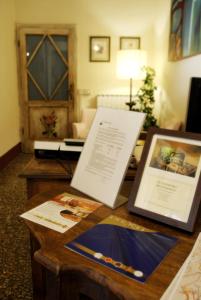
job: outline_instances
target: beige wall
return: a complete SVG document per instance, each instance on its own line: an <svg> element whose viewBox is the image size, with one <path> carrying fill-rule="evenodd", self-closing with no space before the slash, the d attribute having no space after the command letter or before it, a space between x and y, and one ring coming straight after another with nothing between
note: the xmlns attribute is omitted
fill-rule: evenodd
<svg viewBox="0 0 201 300"><path fill-rule="evenodd" d="M158 13L158 17L156 23L156 25L158 20L160 26L155 27L156 31L155 32L156 38L157 44L162 42L162 46L158 47L162 50L155 52L158 57L158 62L161 67L159 68L162 74L158 74L160 79L161 95L160 99L161 103L160 117L163 121L165 120L176 119L181 121L184 126L185 122L188 104L188 101L191 77L201 77L201 55L198 55L175 62L168 62L168 51L169 35L170 19L169 14L171 2L170 0L162 1L159 0ZM158 35L156 32L157 30L160 34Z"/></svg>
<svg viewBox="0 0 201 300"><path fill-rule="evenodd" d="M177 62L167 62L166 64L164 76L165 81L164 84L166 88L167 95L166 95L169 102L170 106L175 113L176 117L185 123L186 116L188 104L188 98L189 94L190 84L191 77L201 77L201 55L197 55L190 58L187 58Z"/></svg>
<svg viewBox="0 0 201 300"><path fill-rule="evenodd" d="M19 132L19 108L18 103L17 80L16 63L15 30L15 11L14 0L0 0L0 34L1 38L0 47L0 110L0 157L4 154L14 146L20 141Z"/></svg>
<svg viewBox="0 0 201 300"><path fill-rule="evenodd" d="M97 94L110 93L126 93L130 90L128 82L116 79L116 54L119 47L119 36L141 36L141 48L148 51L148 64L155 69L157 74L156 81L162 106L161 115L164 120L176 115L181 121L185 120L190 80L190 76L201 76L201 54L178 62L168 62L169 18L170 0L65 0L0 0L0 16L1 34L0 53L0 82L1 86L0 93L1 108L0 113L0 134L1 138L0 151L1 156L20 141L19 130L19 107L18 103L15 46L15 37L14 33L15 23L28 24L75 24L77 35L77 71L78 115L84 106L95 106L95 98ZM104 35L111 37L111 61L107 63L95 63L89 62L89 36ZM140 86L140 82L134 82L134 92ZM82 95L87 90L90 95Z"/></svg>
<svg viewBox="0 0 201 300"><path fill-rule="evenodd" d="M116 77L116 54L119 47L119 36L140 36L142 48L146 49L149 55L148 59L151 66L155 67L155 38L154 28L158 13L156 8L153 10L161 0L124 0L42 0L16 0L16 21L19 23L29 23L36 24L45 23L76 24L77 38L77 76L78 99L79 104L78 115L83 106L95 106L95 97L97 94L110 93L129 93L129 82L124 80L118 80ZM95 36L98 35L105 35L111 37L111 61L108 63L95 63L89 62L89 36ZM88 90L90 95L83 95L83 90ZM137 82L133 85L139 87L140 82Z"/></svg>

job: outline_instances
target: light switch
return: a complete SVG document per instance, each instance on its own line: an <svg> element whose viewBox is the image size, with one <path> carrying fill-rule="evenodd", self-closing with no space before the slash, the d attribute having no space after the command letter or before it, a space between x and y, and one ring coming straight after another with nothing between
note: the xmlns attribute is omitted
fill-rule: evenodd
<svg viewBox="0 0 201 300"><path fill-rule="evenodd" d="M90 90L88 89L80 89L79 92L80 95L87 96L91 94Z"/></svg>

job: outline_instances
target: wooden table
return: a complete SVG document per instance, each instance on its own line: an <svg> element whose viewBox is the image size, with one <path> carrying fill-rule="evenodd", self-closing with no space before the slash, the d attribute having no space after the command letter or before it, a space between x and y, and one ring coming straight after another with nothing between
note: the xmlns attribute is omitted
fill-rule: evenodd
<svg viewBox="0 0 201 300"><path fill-rule="evenodd" d="M77 164L77 161L70 160L68 161L64 160L46 159L36 159L34 156L26 166L20 175L22 177L26 179L27 185L27 199L31 198L32 196L41 192L57 189L66 189L70 182ZM126 181L133 181L135 173L135 170L129 169L126 175Z"/></svg>
<svg viewBox="0 0 201 300"><path fill-rule="evenodd" d="M34 195L41 192L59 188L64 190L71 180L74 170L77 163L76 161L66 161L51 159L36 159L34 156L29 162L21 173L20 177L26 178L27 188L27 197L28 199Z"/></svg>
<svg viewBox="0 0 201 300"><path fill-rule="evenodd" d="M42 192L49 191L55 191L59 190L63 192L66 191L72 190L69 186L74 171L77 163L77 161L72 161L49 159L37 159L33 156L32 158L21 173L20 176L26 179L27 187L27 199L29 199L35 195ZM33 256L40 246L38 240L34 238L35 233L31 234L30 242L31 246L31 253L32 273L33 283L34 299L40 300L44 299L46 293L44 281L44 278L46 278L46 270L39 264L33 259ZM126 176L126 180L123 188L128 191L131 184L134 178L135 170L129 169ZM82 195L77 190L76 193Z"/></svg>
<svg viewBox="0 0 201 300"><path fill-rule="evenodd" d="M190 252L201 228L201 219L196 225L196 230L194 234L190 234L152 221L129 213L126 204L114 210L103 205L97 210L85 219L65 233L61 234L49 229L33 223L29 221L25 221L31 233L38 243L38 249L35 249L34 258L43 269L43 274L41 278L35 278L41 281L42 289L39 294L35 293L35 299L56 300L62 300L66 299L73 300L83 299L104 300L113 300L122 299L131 300L138 299L142 300L149 299L159 299L168 286L175 275ZM171 251L144 284L138 282L130 279L112 270L87 259L65 248L64 244L72 240L80 234L99 222L111 214L122 217L135 223L163 233L178 237L179 241ZM72 193L77 192L68 186L65 190L53 190L36 195L27 202L27 209L34 207L60 193L66 191ZM123 187L122 193L128 196L132 182L128 182Z"/></svg>

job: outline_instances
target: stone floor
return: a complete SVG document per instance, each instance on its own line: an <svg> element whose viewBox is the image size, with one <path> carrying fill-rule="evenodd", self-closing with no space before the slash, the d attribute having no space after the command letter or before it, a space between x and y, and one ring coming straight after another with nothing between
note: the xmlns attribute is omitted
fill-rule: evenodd
<svg viewBox="0 0 201 300"><path fill-rule="evenodd" d="M30 155L20 153L9 165L0 172L0 300L32 300L31 268L30 264L29 245L29 234L23 220L18 216L23 212L26 199L26 188L25 179L17 177L19 174L30 159Z"/></svg>

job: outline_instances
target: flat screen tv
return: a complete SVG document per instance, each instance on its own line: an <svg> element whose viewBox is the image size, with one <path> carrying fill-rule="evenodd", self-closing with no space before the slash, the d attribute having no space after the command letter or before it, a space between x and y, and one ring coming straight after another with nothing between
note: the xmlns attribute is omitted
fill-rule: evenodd
<svg viewBox="0 0 201 300"><path fill-rule="evenodd" d="M189 99L187 111L186 122L185 131L190 132L201 133L201 78L197 77L192 77L191 80L189 95Z"/></svg>

